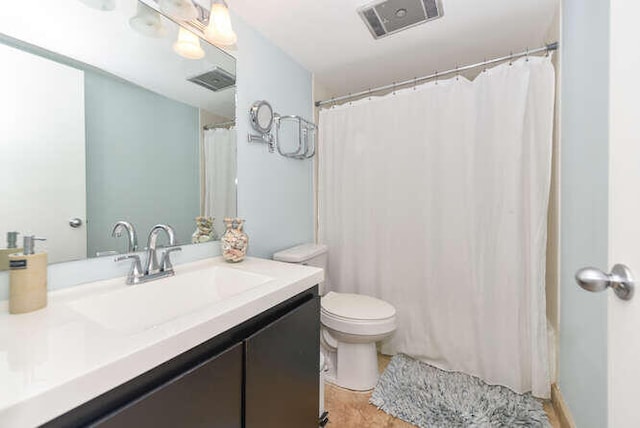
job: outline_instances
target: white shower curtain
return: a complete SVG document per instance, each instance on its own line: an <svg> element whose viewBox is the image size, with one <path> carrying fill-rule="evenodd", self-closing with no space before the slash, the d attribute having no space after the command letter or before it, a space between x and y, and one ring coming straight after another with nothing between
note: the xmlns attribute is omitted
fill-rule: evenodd
<svg viewBox="0 0 640 428"><path fill-rule="evenodd" d="M214 226L219 238L225 231L223 217L236 217L236 132L234 128L215 128L204 131L204 150L205 180L204 210L205 216L215 217Z"/></svg>
<svg viewBox="0 0 640 428"><path fill-rule="evenodd" d="M383 347L383 353L405 353L446 370L461 371L520 392L532 391L536 397L549 397L550 387L545 306L545 259L554 100L554 71L550 59L535 57L483 71L473 82L460 77L320 111L319 241L329 245L328 290L374 295L391 303L397 308L398 331Z"/></svg>

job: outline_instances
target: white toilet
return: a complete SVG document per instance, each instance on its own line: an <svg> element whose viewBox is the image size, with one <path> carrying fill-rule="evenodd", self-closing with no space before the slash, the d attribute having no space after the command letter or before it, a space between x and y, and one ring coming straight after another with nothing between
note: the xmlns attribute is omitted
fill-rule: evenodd
<svg viewBox="0 0 640 428"><path fill-rule="evenodd" d="M395 308L385 301L364 295L330 292L321 298L321 346L327 361L328 368L326 380L341 387L361 391L369 390L375 387L379 376L378 371L376 343L391 335L396 328ZM274 260L326 268L327 262L327 249L326 245L304 244L274 254ZM319 294L324 295L324 282L319 285Z"/></svg>

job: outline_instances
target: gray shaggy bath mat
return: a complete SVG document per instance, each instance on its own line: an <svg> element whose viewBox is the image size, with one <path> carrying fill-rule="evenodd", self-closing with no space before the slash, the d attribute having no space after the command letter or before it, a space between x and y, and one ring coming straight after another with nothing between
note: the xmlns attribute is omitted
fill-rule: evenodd
<svg viewBox="0 0 640 428"><path fill-rule="evenodd" d="M505 387L488 385L476 377L457 372L447 372L401 354L393 357L377 384L369 402L389 414L422 428L479 427L550 427L546 414L541 403L529 394L518 394Z"/></svg>

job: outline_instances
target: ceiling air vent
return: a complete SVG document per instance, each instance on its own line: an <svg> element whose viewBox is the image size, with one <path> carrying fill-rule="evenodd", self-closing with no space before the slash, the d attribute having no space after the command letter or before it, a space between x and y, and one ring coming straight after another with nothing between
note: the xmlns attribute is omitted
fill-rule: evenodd
<svg viewBox="0 0 640 428"><path fill-rule="evenodd" d="M219 91L231 87L235 85L235 76L219 67L214 67L213 69L202 74L189 78L188 80L213 91Z"/></svg>
<svg viewBox="0 0 640 428"><path fill-rule="evenodd" d="M443 10L440 0L388 0L384 1L378 1L362 7L357 10L364 21L374 38L378 39L443 16Z"/></svg>

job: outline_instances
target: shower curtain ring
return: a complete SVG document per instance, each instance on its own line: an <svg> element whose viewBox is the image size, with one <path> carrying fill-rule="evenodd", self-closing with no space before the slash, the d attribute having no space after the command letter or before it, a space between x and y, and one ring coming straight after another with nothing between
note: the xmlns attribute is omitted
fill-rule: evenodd
<svg viewBox="0 0 640 428"><path fill-rule="evenodd" d="M460 74L459 73L459 67L457 64L455 68L455 74L457 82L459 79Z"/></svg>
<svg viewBox="0 0 640 428"><path fill-rule="evenodd" d="M513 64L512 59L513 61L513 54L514 53L510 52L509 57L509 65L512 66Z"/></svg>
<svg viewBox="0 0 640 428"><path fill-rule="evenodd" d="M392 84L392 88L393 90L392 95L395 95L396 93L396 84L395 80Z"/></svg>
<svg viewBox="0 0 640 428"><path fill-rule="evenodd" d="M529 62L529 49L527 46L525 55L526 59L526 62Z"/></svg>
<svg viewBox="0 0 640 428"><path fill-rule="evenodd" d="M370 87L368 90L368 98L369 102L371 100L372 90Z"/></svg>
<svg viewBox="0 0 640 428"><path fill-rule="evenodd" d="M438 71L435 71L435 85L438 85Z"/></svg>
<svg viewBox="0 0 640 428"><path fill-rule="evenodd" d="M414 81L413 88L414 92L416 89L417 81L417 77L414 77Z"/></svg>
<svg viewBox="0 0 640 428"><path fill-rule="evenodd" d="M484 66L482 70L482 72L486 72L487 70L487 66L486 68L487 62L486 58L483 59Z"/></svg>

